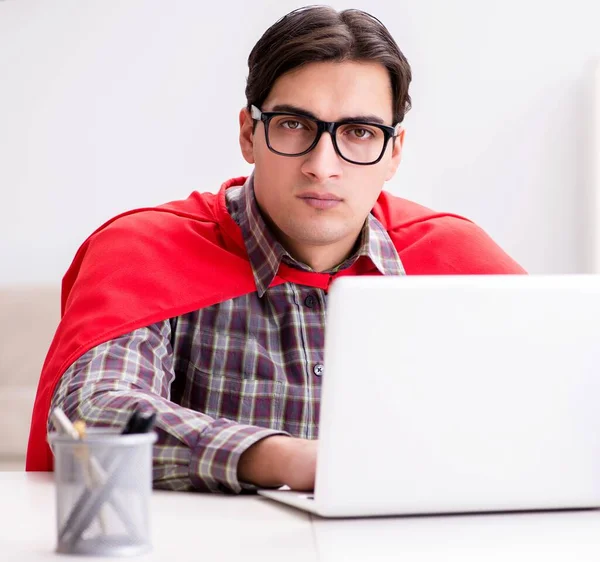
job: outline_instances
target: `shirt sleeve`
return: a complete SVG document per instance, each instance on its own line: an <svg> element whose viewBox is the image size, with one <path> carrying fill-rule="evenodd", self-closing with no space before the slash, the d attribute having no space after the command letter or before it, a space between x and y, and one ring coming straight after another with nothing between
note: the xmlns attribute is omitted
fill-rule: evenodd
<svg viewBox="0 0 600 562"><path fill-rule="evenodd" d="M83 420L89 426L122 428L130 414L136 408L145 411L155 411L157 416L155 429L159 437L153 449L153 481L156 488L179 490L197 489L204 491L238 493L243 490L254 490L254 486L240 482L237 477L237 466L242 453L258 441L284 432L246 425L223 419L216 420L202 413L180 406L170 400L171 386L176 377L171 339L171 321L165 320L122 336L100 345L87 352L68 368L62 376L54 392L51 408L61 407L71 420ZM53 430L52 421L48 419L48 431Z"/></svg>

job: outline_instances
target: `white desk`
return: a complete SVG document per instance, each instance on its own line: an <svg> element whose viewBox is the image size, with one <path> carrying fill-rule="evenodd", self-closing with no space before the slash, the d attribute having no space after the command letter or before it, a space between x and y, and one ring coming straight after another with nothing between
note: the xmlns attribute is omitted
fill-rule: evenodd
<svg viewBox="0 0 600 562"><path fill-rule="evenodd" d="M254 496L235 497L155 491L152 500L153 553L131 560L178 562L185 560L206 561L316 562L401 560L409 562L436 561L506 561L583 562L600 560L600 511L445 516L350 520L322 520ZM0 473L0 561L5 562L21 562L58 560L81 561L88 558L54 554L55 537L54 488L52 474Z"/></svg>

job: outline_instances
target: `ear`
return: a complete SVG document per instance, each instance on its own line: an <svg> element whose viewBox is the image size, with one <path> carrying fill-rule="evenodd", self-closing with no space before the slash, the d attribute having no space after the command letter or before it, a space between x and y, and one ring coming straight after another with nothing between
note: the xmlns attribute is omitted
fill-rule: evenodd
<svg viewBox="0 0 600 562"><path fill-rule="evenodd" d="M239 140L242 154L244 158L249 164L255 164L253 145L254 147L254 139L253 130L254 122L247 108L244 107L240 112L239 117L239 127L240 125Z"/></svg>
<svg viewBox="0 0 600 562"><path fill-rule="evenodd" d="M405 130L401 127L396 137L393 141L392 157L390 161L388 166L388 170L385 177L385 181L391 180L394 176L397 170L401 160L402 153L404 140Z"/></svg>

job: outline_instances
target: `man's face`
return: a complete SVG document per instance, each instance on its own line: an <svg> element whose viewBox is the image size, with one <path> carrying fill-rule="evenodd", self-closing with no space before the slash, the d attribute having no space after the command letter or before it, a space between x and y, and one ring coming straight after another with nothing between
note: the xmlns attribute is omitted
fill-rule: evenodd
<svg viewBox="0 0 600 562"><path fill-rule="evenodd" d="M400 160L403 138L403 131L394 143L389 141L382 159L374 165L356 165L343 160L335 151L330 134L324 132L315 148L305 156L291 157L275 154L267 147L264 123L258 123L252 135L252 122L246 109L240 115L240 140L244 156L248 162L255 164L255 196L265 218L288 250L299 249L304 253L310 248L341 245L351 247L359 234L366 218L373 207L385 182L393 177ZM264 112L281 110L280 106L294 106L324 121L339 121L355 117L372 116L385 125L392 126L392 95L389 75L385 67L377 63L351 62L310 63L279 77L260 110Z"/></svg>

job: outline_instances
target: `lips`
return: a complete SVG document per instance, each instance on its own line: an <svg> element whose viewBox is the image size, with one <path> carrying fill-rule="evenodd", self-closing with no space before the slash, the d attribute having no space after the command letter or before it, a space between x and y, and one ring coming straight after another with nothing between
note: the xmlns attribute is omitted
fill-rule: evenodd
<svg viewBox="0 0 600 562"><path fill-rule="evenodd" d="M314 199L328 201L343 201L340 197L330 193L323 193L307 192L309 193L304 193L299 196L302 199Z"/></svg>
<svg viewBox="0 0 600 562"><path fill-rule="evenodd" d="M316 209L325 210L333 208L342 203L342 198L330 193L314 193L310 192L308 193L304 193L298 197L304 201L308 205Z"/></svg>

